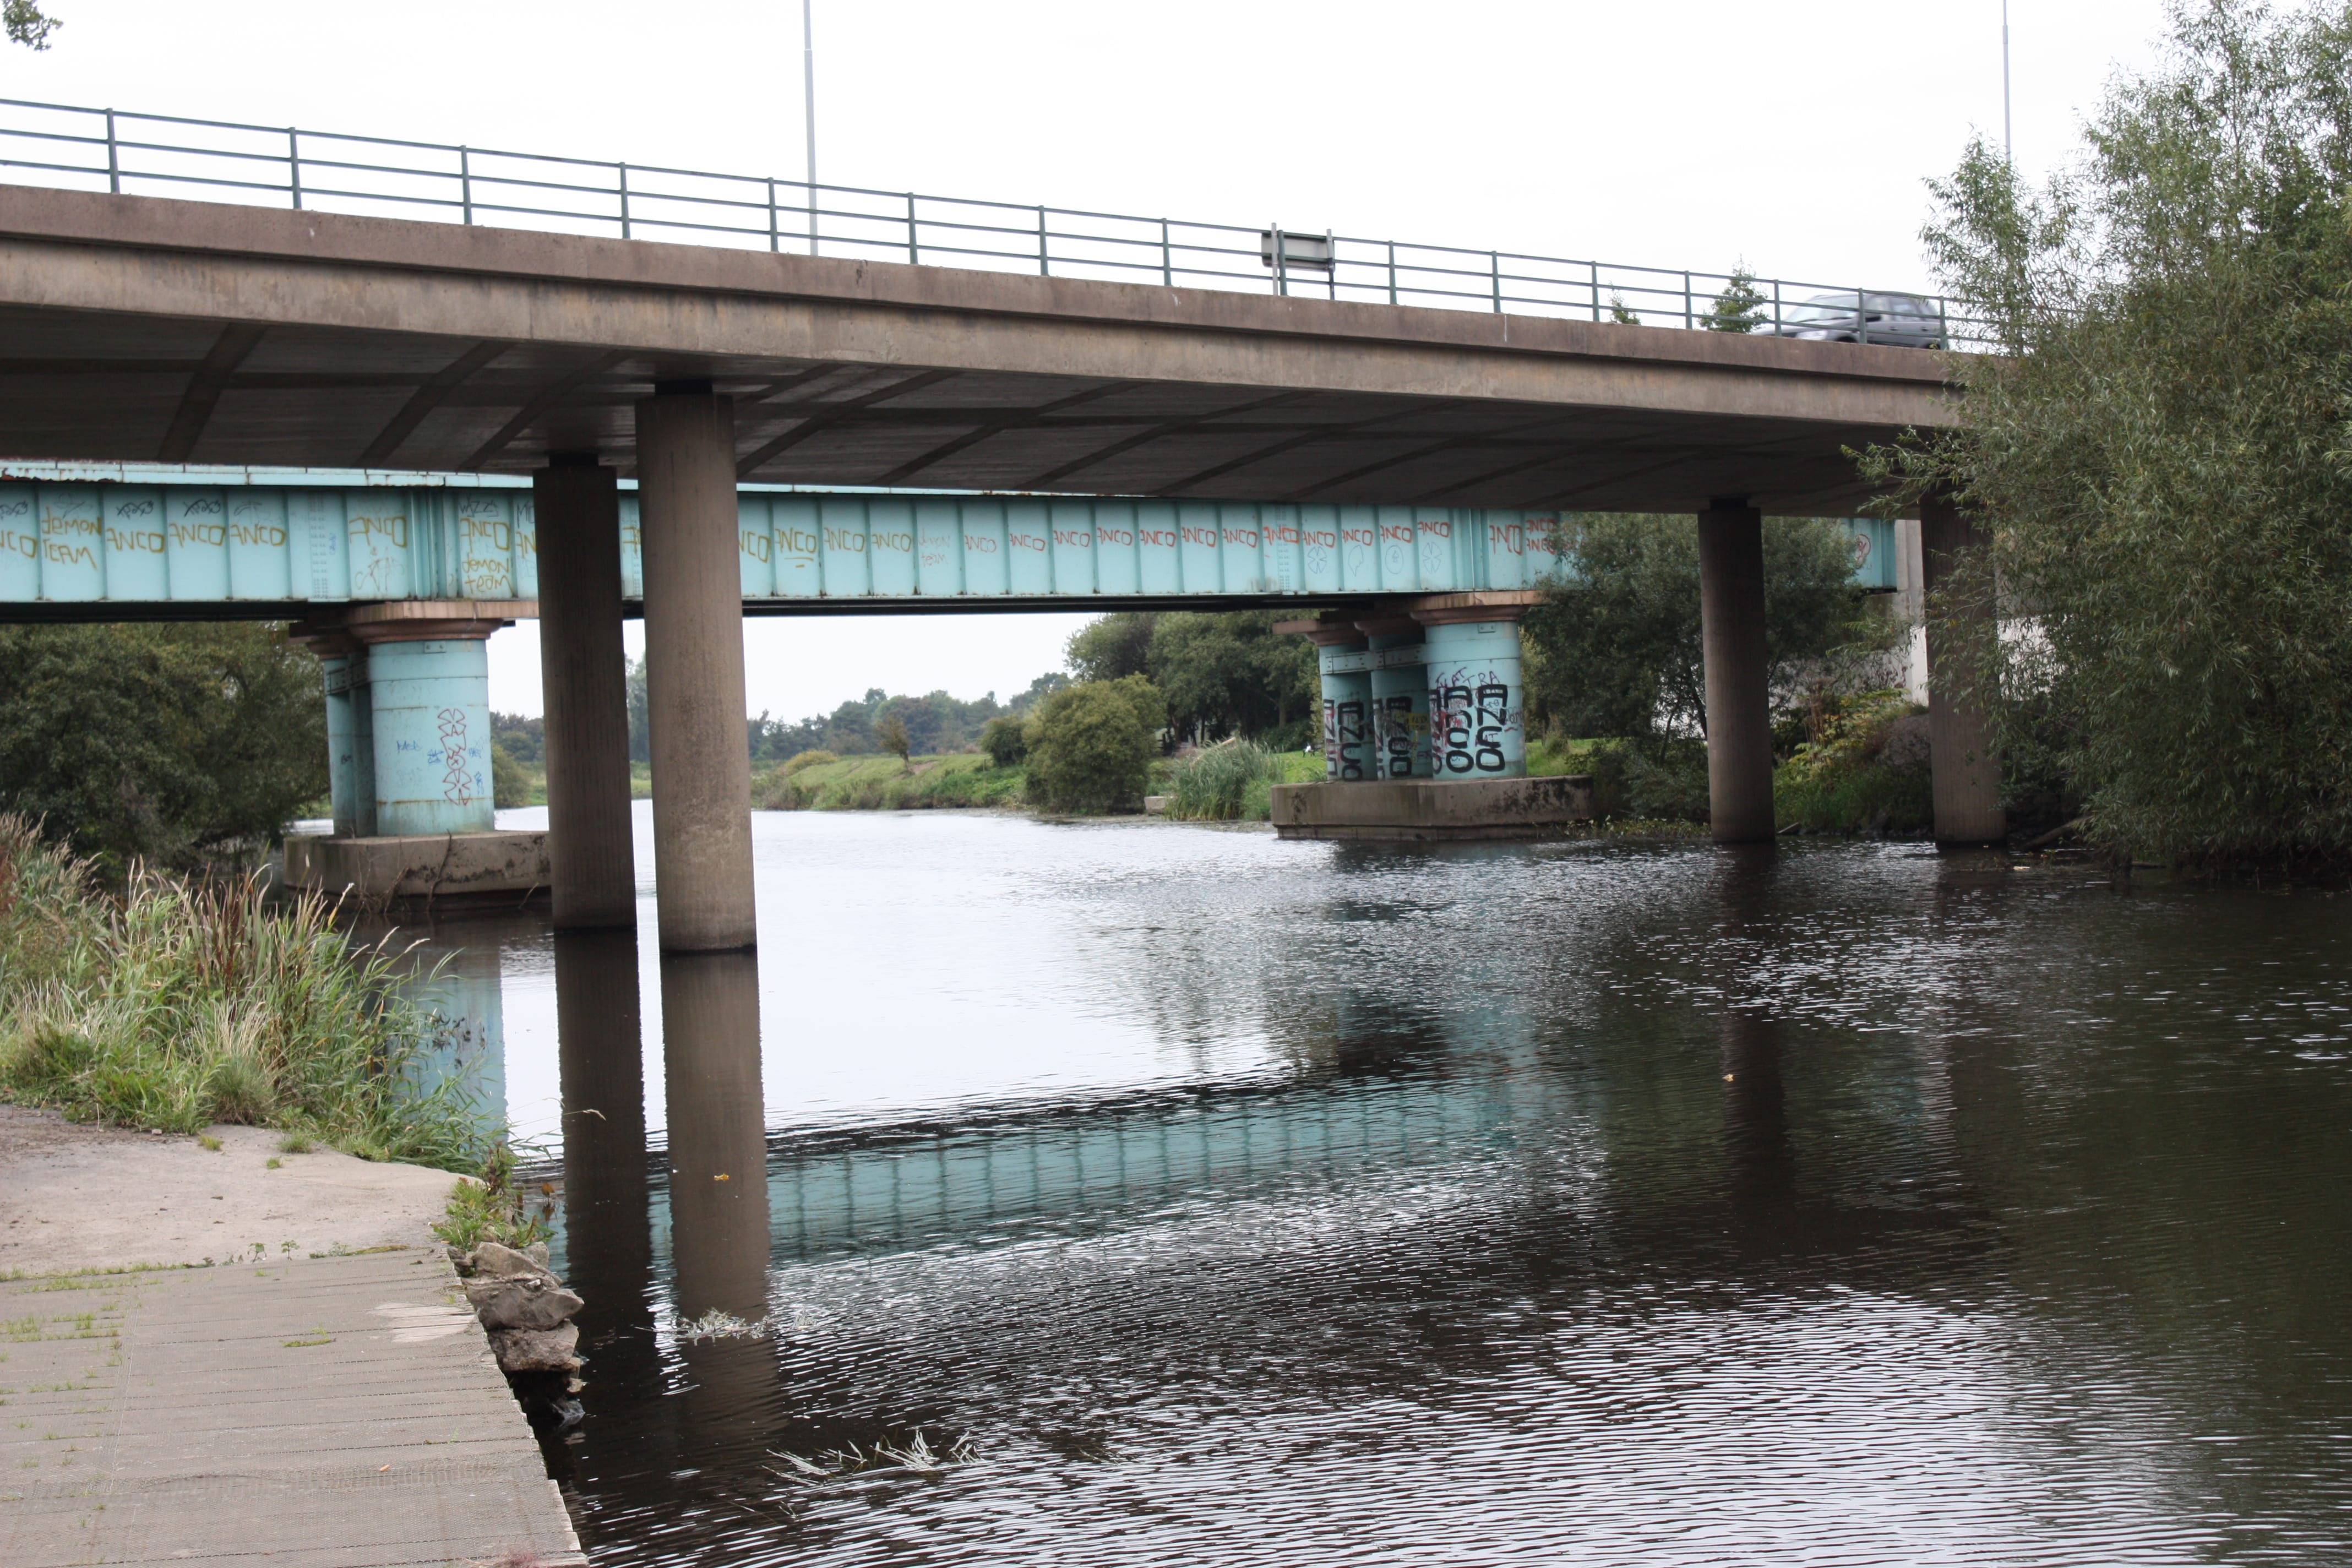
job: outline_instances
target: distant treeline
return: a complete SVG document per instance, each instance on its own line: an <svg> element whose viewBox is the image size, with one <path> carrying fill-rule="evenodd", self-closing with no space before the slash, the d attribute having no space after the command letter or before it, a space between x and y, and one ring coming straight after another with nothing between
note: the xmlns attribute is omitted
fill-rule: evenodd
<svg viewBox="0 0 2352 1568"><path fill-rule="evenodd" d="M807 751L824 750L843 755L875 754L886 749L876 737L876 726L893 714L905 725L912 753L935 754L970 750L991 718L1025 715L1042 697L1068 683L1068 677L1055 671L1039 677L1024 691L1001 703L992 691L975 700L961 700L940 689L924 696L894 695L871 688L861 700L842 702L832 713L790 721L774 719L766 711L747 720L747 744L754 763L779 763ZM536 766L544 765L543 720L493 713L494 735L516 759ZM635 762L649 760L646 674L642 658L632 665L628 679L630 756Z"/></svg>

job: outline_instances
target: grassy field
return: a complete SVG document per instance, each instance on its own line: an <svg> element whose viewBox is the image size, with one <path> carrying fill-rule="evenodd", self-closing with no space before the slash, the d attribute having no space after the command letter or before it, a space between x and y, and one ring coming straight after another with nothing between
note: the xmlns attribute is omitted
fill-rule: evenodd
<svg viewBox="0 0 2352 1568"><path fill-rule="evenodd" d="M756 809L879 810L1019 805L1022 802L1023 772L1018 768L994 768L984 754L972 752L914 757L904 763L895 755L845 757L795 768L790 762L754 774L751 799Z"/></svg>

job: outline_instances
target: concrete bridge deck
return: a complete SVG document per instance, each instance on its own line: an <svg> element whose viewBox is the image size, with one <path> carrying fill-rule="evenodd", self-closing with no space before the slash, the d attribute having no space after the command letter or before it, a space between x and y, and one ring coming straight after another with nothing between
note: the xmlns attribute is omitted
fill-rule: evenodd
<svg viewBox="0 0 2352 1568"><path fill-rule="evenodd" d="M1941 356L1907 349L776 254L17 186L0 209L0 457L527 471L558 452L596 450L633 472L635 404L659 382L708 381L734 399L734 468L743 480L1329 502L1696 511L1715 497L1741 494L1769 513L1838 516L1864 497L1846 449L1952 418Z"/></svg>
<svg viewBox="0 0 2352 1568"><path fill-rule="evenodd" d="M383 1568L505 1561L584 1564L562 1501L443 1254L406 1250L204 1268L37 1278L0 1282L0 1558L13 1568L194 1561L222 1568Z"/></svg>

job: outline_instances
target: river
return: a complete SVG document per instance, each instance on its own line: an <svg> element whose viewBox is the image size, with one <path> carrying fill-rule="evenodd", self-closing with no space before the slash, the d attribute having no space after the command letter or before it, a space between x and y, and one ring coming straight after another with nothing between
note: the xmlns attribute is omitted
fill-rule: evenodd
<svg viewBox="0 0 2352 1568"><path fill-rule="evenodd" d="M658 960L646 864L642 940L554 938L533 918L445 923L452 993L474 997L512 1122L544 1151L561 1264L584 1297L583 1418L543 1441L599 1564L2015 1563L2352 1563L2352 901L2315 889L2193 887L1905 844L1810 841L1750 851L1609 844L1400 847L1282 843L1263 830L954 814L762 814L754 817L762 942L756 959Z"/></svg>

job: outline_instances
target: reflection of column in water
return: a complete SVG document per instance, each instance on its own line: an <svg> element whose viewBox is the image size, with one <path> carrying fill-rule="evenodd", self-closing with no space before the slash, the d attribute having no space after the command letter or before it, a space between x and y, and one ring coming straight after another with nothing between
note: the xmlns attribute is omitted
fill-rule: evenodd
<svg viewBox="0 0 2352 1568"><path fill-rule="evenodd" d="M668 1174L676 1310L681 1325L709 1324L717 1313L750 1325L767 1319L771 1239L761 1068L757 960L751 952L664 956L661 965L668 1139ZM690 1386L682 1433L689 1447L708 1452L757 1440L775 1399L776 1361L767 1338L757 1336L689 1340L681 1347Z"/></svg>
<svg viewBox="0 0 2352 1568"><path fill-rule="evenodd" d="M456 929L471 941L453 942L432 937L417 943L409 960L413 978L403 987L410 997L440 1016L445 1025L436 1045L420 1064L418 1074L423 1088L451 1081L478 1105L479 1121L502 1134L507 1123L499 930L486 923L478 930L469 922Z"/></svg>
<svg viewBox="0 0 2352 1568"><path fill-rule="evenodd" d="M564 1153L564 1273L587 1302L578 1318L595 1381L630 1383L658 1371L652 1351L650 1288L652 1250L635 931L562 932L554 938Z"/></svg>
<svg viewBox="0 0 2352 1568"><path fill-rule="evenodd" d="M1757 1216L1788 1211L1795 1202L1794 1156L1787 1122L1779 1025L1764 1002L1742 1005L1736 979L1722 986L1735 1000L1719 1020L1725 1096L1723 1140L1729 1199L1736 1212ZM1769 843L1718 849L1717 905L1720 916L1718 942L1739 963L1772 937L1773 892L1780 862L1775 846Z"/></svg>

